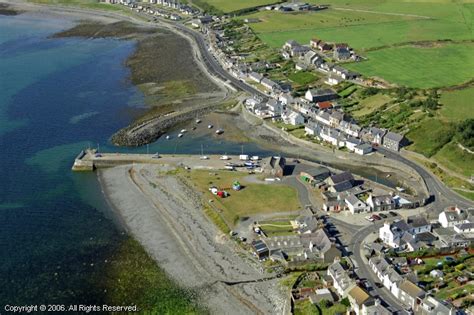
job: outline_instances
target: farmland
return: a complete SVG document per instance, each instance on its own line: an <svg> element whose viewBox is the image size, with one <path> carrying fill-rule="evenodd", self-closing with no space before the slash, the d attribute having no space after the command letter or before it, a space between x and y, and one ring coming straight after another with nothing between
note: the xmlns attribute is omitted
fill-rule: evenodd
<svg viewBox="0 0 474 315"><path fill-rule="evenodd" d="M245 17L259 18L262 22L249 24L261 40L271 47L279 47L290 38L306 45L312 37L331 42L347 42L368 60L363 62L351 65L350 68L367 76L376 76L397 84L418 88L431 88L458 85L467 81L474 77L474 59L470 54L473 47L472 19L474 12L474 4L467 2L453 3L447 0L419 1L384 1L364 0L348 2L344 0L330 0L330 9L314 12L286 13L271 11L261 11Z"/></svg>
<svg viewBox="0 0 474 315"><path fill-rule="evenodd" d="M197 1L193 1L193 3L199 6L200 3L204 3L215 8L220 11L226 13L239 10L268 4L278 2L274 0L240 0L236 1L224 0L201 0Z"/></svg>
<svg viewBox="0 0 474 315"><path fill-rule="evenodd" d="M348 68L369 76L381 77L388 81L402 85L418 88L431 88L456 85L466 82L474 77L474 57L472 57L473 43L466 44L445 44L434 47L415 47L411 46L390 48L367 52L368 61L350 64Z"/></svg>

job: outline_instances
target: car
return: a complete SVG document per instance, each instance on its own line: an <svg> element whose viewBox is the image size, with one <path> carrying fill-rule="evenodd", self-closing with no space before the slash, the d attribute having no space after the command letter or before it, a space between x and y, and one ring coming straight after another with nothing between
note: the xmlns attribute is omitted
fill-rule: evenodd
<svg viewBox="0 0 474 315"><path fill-rule="evenodd" d="M394 217L399 215L397 213L393 211L389 211L389 213L388 211L389 215L393 216Z"/></svg>
<svg viewBox="0 0 474 315"><path fill-rule="evenodd" d="M366 216L365 219L371 222L375 221L375 219L371 216Z"/></svg>
<svg viewBox="0 0 474 315"><path fill-rule="evenodd" d="M382 219L381 218L381 217L375 214L374 214L370 217L373 218L374 222L376 219L377 221Z"/></svg>
<svg viewBox="0 0 474 315"><path fill-rule="evenodd" d="M382 213L377 214L382 218L386 219L387 217L388 216Z"/></svg>

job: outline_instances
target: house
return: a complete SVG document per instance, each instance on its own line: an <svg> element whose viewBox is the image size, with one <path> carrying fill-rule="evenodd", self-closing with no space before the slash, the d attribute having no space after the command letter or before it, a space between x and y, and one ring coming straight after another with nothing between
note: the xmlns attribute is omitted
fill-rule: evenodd
<svg viewBox="0 0 474 315"><path fill-rule="evenodd" d="M309 297L310 302L314 304L316 304L324 300L332 302L334 302L334 298L333 295L329 289L325 288L321 289L316 289L314 292L314 294L310 294Z"/></svg>
<svg viewBox="0 0 474 315"><path fill-rule="evenodd" d="M322 262L327 263L333 262L335 259L339 259L341 256L341 252L331 240L324 229L319 229L313 233L305 233L301 234L301 242L310 250L304 252L304 255L307 259L313 256L321 260Z"/></svg>
<svg viewBox="0 0 474 315"><path fill-rule="evenodd" d="M320 134L322 128L318 123L311 121L312 122L308 122L305 126L305 134L308 135L312 136L316 136Z"/></svg>
<svg viewBox="0 0 474 315"><path fill-rule="evenodd" d="M283 93L285 94L281 94L278 99L282 104L283 105L288 105L294 102L294 100L290 93Z"/></svg>
<svg viewBox="0 0 474 315"><path fill-rule="evenodd" d="M319 46L319 42L320 44L321 40L313 38L313 39L310 40L310 44L311 48L313 48L317 49Z"/></svg>
<svg viewBox="0 0 474 315"><path fill-rule="evenodd" d="M345 198L345 202L347 206L347 207L352 214L358 213L365 212L369 210L369 207L362 201L353 194L351 194Z"/></svg>
<svg viewBox="0 0 474 315"><path fill-rule="evenodd" d="M290 55L295 58L302 57L309 51L310 51L310 48L305 46L295 46L290 49Z"/></svg>
<svg viewBox="0 0 474 315"><path fill-rule="evenodd" d="M286 50L290 50L294 48L295 47L297 47L301 46L299 43L294 40L289 40L283 45L283 49Z"/></svg>
<svg viewBox="0 0 474 315"><path fill-rule="evenodd" d="M420 307L418 308L418 312L422 315L454 315L458 313L456 309L450 305L449 304L445 304L435 298L431 296L426 296L422 301Z"/></svg>
<svg viewBox="0 0 474 315"><path fill-rule="evenodd" d="M319 136L322 140L327 142L339 148L344 147L345 143L345 139L341 132L340 132L333 128L327 127L326 127L321 130Z"/></svg>
<svg viewBox="0 0 474 315"><path fill-rule="evenodd" d="M443 271L436 269L434 269L429 273L430 277L436 278L440 278L444 276L444 275Z"/></svg>
<svg viewBox="0 0 474 315"><path fill-rule="evenodd" d="M307 65L303 63L299 62L295 64L295 69L298 71L307 70Z"/></svg>
<svg viewBox="0 0 474 315"><path fill-rule="evenodd" d="M249 73L248 77L253 81L256 81L254 82L260 83L264 77L260 74L256 72L253 72Z"/></svg>
<svg viewBox="0 0 474 315"><path fill-rule="evenodd" d="M325 82L329 85L337 85L344 81L345 80L341 77L337 75L330 73Z"/></svg>
<svg viewBox="0 0 474 315"><path fill-rule="evenodd" d="M278 85L277 83L267 78L263 78L260 83L266 88L266 89L271 90L275 89Z"/></svg>
<svg viewBox="0 0 474 315"><path fill-rule="evenodd" d="M363 142L359 139L352 137L347 137L346 142L345 140L345 145L348 150L352 152L354 152L356 147L362 143Z"/></svg>
<svg viewBox="0 0 474 315"><path fill-rule="evenodd" d="M400 293L398 299L404 304L409 307L413 310L417 309L417 306L421 304L423 299L427 293L409 280L403 280L398 288Z"/></svg>
<svg viewBox="0 0 474 315"><path fill-rule="evenodd" d="M371 145L367 143L364 143L359 145L354 148L354 153L361 155L364 155L369 153L372 152L373 149Z"/></svg>
<svg viewBox="0 0 474 315"><path fill-rule="evenodd" d="M267 102L266 104L268 109L269 114L273 117L275 117L281 115L283 109L282 104L278 101L272 98L270 98Z"/></svg>
<svg viewBox="0 0 474 315"><path fill-rule="evenodd" d="M456 248L465 248L472 243L472 239L468 239L464 234L457 233L451 228L437 228L433 230L433 234L438 238L438 242L436 246L440 248L447 248L451 249Z"/></svg>
<svg viewBox="0 0 474 315"><path fill-rule="evenodd" d="M336 47L334 50L333 54L333 58L340 61L347 60L351 58L351 53L347 47Z"/></svg>
<svg viewBox="0 0 474 315"><path fill-rule="evenodd" d="M254 240L251 244L255 254L259 260L263 260L269 257L269 250L266 244L261 240Z"/></svg>
<svg viewBox="0 0 474 315"><path fill-rule="evenodd" d="M313 216L308 216L304 217L298 218L293 221L290 221L291 225L292 225L293 229L297 230L297 233L301 234L305 234L314 233L321 227L321 224L317 217Z"/></svg>
<svg viewBox="0 0 474 315"><path fill-rule="evenodd" d="M407 223L410 227L410 233L417 234L419 234L427 232L431 232L431 227L432 227L430 222L428 222L426 218L419 215L414 215L416 216L411 216L407 217Z"/></svg>
<svg viewBox="0 0 474 315"><path fill-rule="evenodd" d="M361 130L362 128L358 125L354 123L346 121L341 121L339 124L339 129L350 136L358 138L360 136Z"/></svg>
<svg viewBox="0 0 474 315"><path fill-rule="evenodd" d="M312 50L310 50L306 52L303 59L306 66L308 66L317 65L317 64L322 62L322 60L317 53Z"/></svg>
<svg viewBox="0 0 474 315"><path fill-rule="evenodd" d="M334 288L335 288L340 297L345 297L352 288L356 286L355 282L349 275L349 274L341 264L339 260L336 260L328 267L327 272L328 276L332 278Z"/></svg>
<svg viewBox="0 0 474 315"><path fill-rule="evenodd" d="M329 190L333 192L339 192L350 189L354 186L354 178L350 172L342 172L344 173L337 174L329 177L326 181L329 186L330 186Z"/></svg>
<svg viewBox="0 0 474 315"><path fill-rule="evenodd" d="M378 145L382 145L383 139L386 133L386 130L380 129L375 127L371 127L368 134L369 138L369 141L373 143Z"/></svg>
<svg viewBox="0 0 474 315"><path fill-rule="evenodd" d="M395 151L399 151L402 146L406 145L406 140L404 136L396 133L391 132L387 132L383 138L383 146L391 150Z"/></svg>
<svg viewBox="0 0 474 315"><path fill-rule="evenodd" d="M333 103L329 101L325 101L321 102L317 102L316 104L316 107L320 110L324 110L331 109L333 107Z"/></svg>
<svg viewBox="0 0 474 315"><path fill-rule="evenodd" d="M465 223L468 223L467 219L468 215L466 211L456 206L457 207L449 207L447 208L439 214L438 219L438 220L442 227L446 228L451 227Z"/></svg>
<svg viewBox="0 0 474 315"><path fill-rule="evenodd" d="M308 89L308 90L305 94L305 98L311 102L315 102L330 101L338 98L337 94L334 90L330 89Z"/></svg>
<svg viewBox="0 0 474 315"><path fill-rule="evenodd" d="M380 299L372 299L370 300L365 302L362 306L362 315L391 315L394 313L382 305Z"/></svg>
<svg viewBox="0 0 474 315"><path fill-rule="evenodd" d="M405 232L409 231L409 225L403 220L398 220L392 223L385 222L383 226L379 229L379 238L386 244L392 248L399 248L402 244L402 238Z"/></svg>
<svg viewBox="0 0 474 315"><path fill-rule="evenodd" d="M304 118L300 113L292 111L288 112L284 115L286 116L284 118L282 114L282 116L284 123L289 124L295 126L304 124Z"/></svg>
<svg viewBox="0 0 474 315"><path fill-rule="evenodd" d="M321 51L324 52L328 52L332 50L333 49L333 45L322 41L321 40L318 44L317 48Z"/></svg>
<svg viewBox="0 0 474 315"><path fill-rule="evenodd" d="M369 259L369 265L382 283L395 297L399 297L399 286L403 279L396 271L385 257L381 256L379 257L373 257Z"/></svg>
<svg viewBox="0 0 474 315"><path fill-rule="evenodd" d="M282 54L282 57L286 60L287 60L291 59L291 55L289 51L285 50L283 50L281 54Z"/></svg>
<svg viewBox="0 0 474 315"><path fill-rule="evenodd" d="M317 167L308 170L302 171L300 173L300 177L303 181L311 183L319 183L323 181L329 177L330 176L330 172L327 168L323 167Z"/></svg>
<svg viewBox="0 0 474 315"><path fill-rule="evenodd" d="M454 226L454 231L458 233L474 233L474 222L470 222L468 223L464 223L458 224Z"/></svg>
<svg viewBox="0 0 474 315"><path fill-rule="evenodd" d="M352 309L356 315L361 315L362 313L363 304L367 302L370 298L370 297L367 292L360 287L360 286L356 285L349 291L347 296L351 305Z"/></svg>
<svg viewBox="0 0 474 315"><path fill-rule="evenodd" d="M284 173L284 169L286 164L286 162L285 158L277 156L273 156L264 160L262 164L262 168L264 172L264 173L279 177L283 177Z"/></svg>
<svg viewBox="0 0 474 315"><path fill-rule="evenodd" d="M333 111L330 115L329 122L330 120L330 125L336 128L340 126L338 125L343 121L345 116L343 112L339 111Z"/></svg>
<svg viewBox="0 0 474 315"><path fill-rule="evenodd" d="M317 122L318 121L326 125L330 125L331 123L330 118L330 114L328 112L324 111L320 111L316 114L315 118Z"/></svg>
<svg viewBox="0 0 474 315"><path fill-rule="evenodd" d="M371 207L372 211L387 211L395 209L396 205L394 200L392 196L390 195L372 196L374 195L370 194L368 199L367 200L368 205Z"/></svg>

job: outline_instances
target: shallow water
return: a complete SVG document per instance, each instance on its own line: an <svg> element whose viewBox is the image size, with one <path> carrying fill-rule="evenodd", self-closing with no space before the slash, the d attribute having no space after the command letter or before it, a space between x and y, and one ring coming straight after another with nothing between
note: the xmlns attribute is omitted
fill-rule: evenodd
<svg viewBox="0 0 474 315"><path fill-rule="evenodd" d="M99 146L102 151L181 153L200 153L202 144L207 153L240 153L241 146L201 133L195 136L191 132L181 139L166 140L162 139L147 147L132 149L120 149L110 146L109 139L114 132L129 123L133 115L142 112L143 95L128 81L129 73L123 62L134 49L134 42L109 39L84 39L80 38L50 39L49 35L71 26L71 22L59 19L34 17L25 14L11 17L0 16L0 176L0 282L0 304L41 303L100 303L102 298L99 284L104 261L124 237L110 219L112 215L101 193L95 175L91 173L79 174L70 172L71 163L79 151L88 146ZM246 149L257 155L263 151L255 145L246 143Z"/></svg>

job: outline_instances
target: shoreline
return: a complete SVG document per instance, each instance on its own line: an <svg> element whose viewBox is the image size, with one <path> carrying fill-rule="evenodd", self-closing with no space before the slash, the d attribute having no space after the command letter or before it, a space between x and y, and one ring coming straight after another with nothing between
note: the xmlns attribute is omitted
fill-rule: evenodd
<svg viewBox="0 0 474 315"><path fill-rule="evenodd" d="M225 282L237 282L265 278L257 269L256 265L249 265L248 259L241 257L232 243L209 220L202 211L199 202L199 198L178 180L172 176L156 175L158 170L171 171L174 167L144 164L132 166L128 165L98 171L99 180L105 197L125 223L130 234L141 243L153 259L174 279L183 286L200 292L200 300L213 313L242 314L283 313L286 306L285 299L277 287L277 283L274 279L261 282L229 285Z"/></svg>

